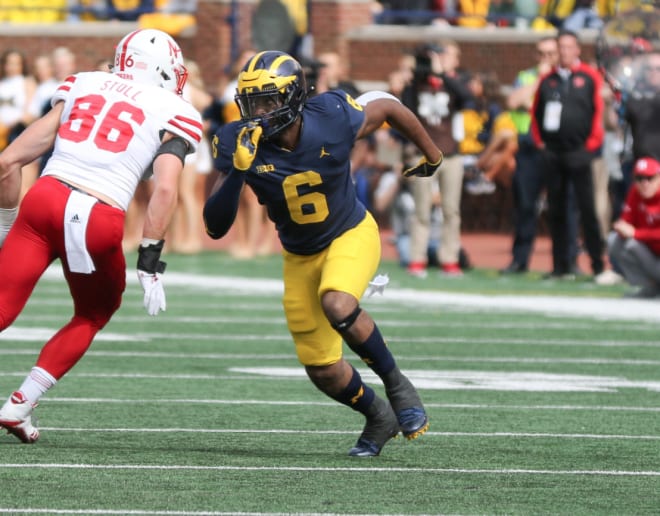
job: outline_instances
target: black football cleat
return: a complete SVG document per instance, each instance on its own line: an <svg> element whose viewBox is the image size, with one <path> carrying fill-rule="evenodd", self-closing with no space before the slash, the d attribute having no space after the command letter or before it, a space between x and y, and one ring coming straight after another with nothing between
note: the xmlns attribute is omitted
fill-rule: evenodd
<svg viewBox="0 0 660 516"><path fill-rule="evenodd" d="M371 416L367 416L367 420L363 431L354 447L350 449L348 455L355 457L371 457L378 456L386 442L398 435L399 431L399 422L390 405L382 399L382 406L378 412Z"/></svg>
<svg viewBox="0 0 660 516"><path fill-rule="evenodd" d="M395 368L390 374L390 378L395 380L395 386L391 386L386 387L386 393L397 418L402 434L409 440L415 439L425 433L429 427L429 420L417 391L408 378Z"/></svg>
<svg viewBox="0 0 660 516"><path fill-rule="evenodd" d="M397 415L400 428L402 433L408 440L412 440L424 434L429 429L429 420L424 409L419 407L411 407L400 411Z"/></svg>

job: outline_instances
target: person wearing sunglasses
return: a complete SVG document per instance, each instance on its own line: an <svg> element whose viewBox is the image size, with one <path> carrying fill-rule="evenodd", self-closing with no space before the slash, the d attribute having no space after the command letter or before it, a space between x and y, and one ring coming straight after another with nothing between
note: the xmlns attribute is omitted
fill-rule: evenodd
<svg viewBox="0 0 660 516"><path fill-rule="evenodd" d="M635 162L633 173L634 184L629 191L623 209L621 217L613 223L613 229L608 238L608 248L610 259L623 273L624 278L637 289L626 296L640 298L654 298L660 295L660 162L650 157L642 157Z"/></svg>

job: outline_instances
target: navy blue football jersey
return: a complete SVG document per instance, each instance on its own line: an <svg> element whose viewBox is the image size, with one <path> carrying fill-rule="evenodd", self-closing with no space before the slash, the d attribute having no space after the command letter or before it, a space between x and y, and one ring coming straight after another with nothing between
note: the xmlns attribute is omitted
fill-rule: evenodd
<svg viewBox="0 0 660 516"><path fill-rule="evenodd" d="M364 120L363 108L345 92L337 90L319 95L308 100L303 110L300 141L293 151L286 150L269 141L261 141L251 168L245 172L234 171L232 163L237 139L242 123L234 122L221 127L217 134L215 166L217 170L234 174L246 173L245 181L254 191L260 203L266 206L270 218L275 224L283 247L289 252L306 255L314 254L324 249L338 236L357 225L365 216L365 208L358 200L350 172L350 154L358 131Z"/></svg>

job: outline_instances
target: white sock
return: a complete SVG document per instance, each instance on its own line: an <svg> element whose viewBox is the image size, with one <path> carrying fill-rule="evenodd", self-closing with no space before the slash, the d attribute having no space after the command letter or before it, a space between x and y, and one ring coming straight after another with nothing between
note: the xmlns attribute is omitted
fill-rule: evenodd
<svg viewBox="0 0 660 516"><path fill-rule="evenodd" d="M45 370L42 368L34 366L30 373L25 379L19 390L23 393L26 399L32 404L36 404L44 393L45 393L57 383L57 380Z"/></svg>

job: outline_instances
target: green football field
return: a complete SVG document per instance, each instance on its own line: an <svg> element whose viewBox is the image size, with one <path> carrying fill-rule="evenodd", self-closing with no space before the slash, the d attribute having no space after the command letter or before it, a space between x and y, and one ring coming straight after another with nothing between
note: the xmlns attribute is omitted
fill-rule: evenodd
<svg viewBox="0 0 660 516"><path fill-rule="evenodd" d="M346 456L362 430L363 417L325 397L312 386L296 359L281 307L280 258L238 262L221 253L208 252L193 257L171 256L164 279L169 309L154 319L145 313L134 271L135 255L128 256L129 280L122 307L78 365L43 399L36 411L42 438L35 445L23 445L10 435L0 435L0 514L181 515L267 514L456 515L659 515L660 506L660 302L622 299L623 287L597 287L586 280L567 282L542 280L538 274L506 279L489 270L474 270L461 279L448 279L432 273L425 281L409 277L393 263L381 264L391 281L384 293L363 299L362 304L376 319L402 369L418 386L432 422L428 433L416 441L392 440L377 458L357 459ZM71 300L57 266L47 272L19 319L0 336L0 395L3 401L21 383L44 342L71 317ZM347 349L347 357L379 393L383 385Z"/></svg>

